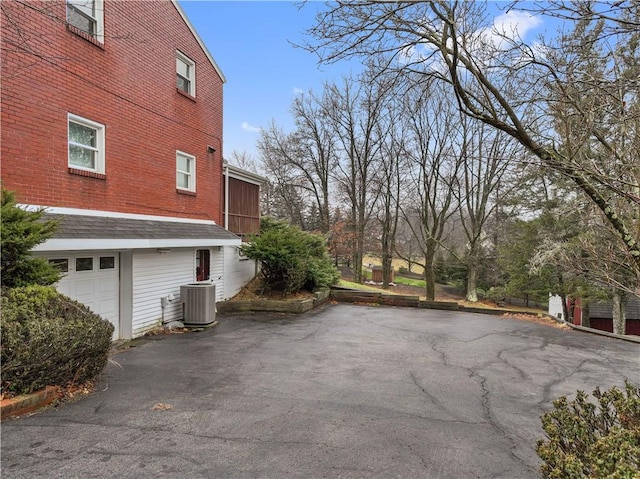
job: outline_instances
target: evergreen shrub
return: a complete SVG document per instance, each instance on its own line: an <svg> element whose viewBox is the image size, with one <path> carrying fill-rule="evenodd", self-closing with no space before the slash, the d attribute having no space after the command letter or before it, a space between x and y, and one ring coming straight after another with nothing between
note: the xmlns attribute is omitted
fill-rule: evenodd
<svg viewBox="0 0 640 479"><path fill-rule="evenodd" d="M328 287L338 281L340 276L338 271L333 265L327 251L326 242L322 236L305 232L294 226L267 218L262 221L260 235L250 239L249 243L243 246L243 252L247 257L259 261L261 266L260 273L263 288L265 292L278 291L284 294L290 294L305 289L311 291Z"/></svg>
<svg viewBox="0 0 640 479"><path fill-rule="evenodd" d="M485 293L484 297L489 300L497 303L504 302L507 296L505 287L497 286L496 287L492 287Z"/></svg>
<svg viewBox="0 0 640 479"><path fill-rule="evenodd" d="M623 392L615 387L602 393L599 388L593 392L594 402L583 391L578 391L575 400L569 401L565 396L553 401L554 409L542 416L542 423L547 439L538 441L536 450L543 463L540 469L544 478L556 479L636 479L640 477L640 388L627 381Z"/></svg>
<svg viewBox="0 0 640 479"><path fill-rule="evenodd" d="M3 395L25 394L41 389L49 385L65 386L71 384L78 384L94 378L100 373L106 364L114 328L112 324L94 313L87 307L59 293L52 287L33 285L5 290L2 295L1 342L0 346L2 366L1 391Z"/></svg>
<svg viewBox="0 0 640 479"><path fill-rule="evenodd" d="M33 284L50 285L56 283L60 278L60 271L45 259L33 256L29 253L35 246L45 241L53 235L57 227L56 221L43 221L44 210L28 211L17 206L15 195L11 192L2 188L1 193L1 248L1 272L0 279L2 288L8 288Z"/></svg>

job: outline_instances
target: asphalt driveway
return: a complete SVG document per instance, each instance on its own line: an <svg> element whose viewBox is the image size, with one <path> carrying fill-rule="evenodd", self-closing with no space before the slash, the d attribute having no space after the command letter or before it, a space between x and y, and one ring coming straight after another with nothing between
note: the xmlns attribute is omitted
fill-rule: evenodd
<svg viewBox="0 0 640 479"><path fill-rule="evenodd" d="M2 422L1 462L3 478L348 478L375 477L434 478L539 478L534 442L542 436L539 417L555 397L576 391L623 384L625 377L640 383L640 344L499 317L439 311L345 305L331 305L300 317L238 316L221 318L221 326L205 332L164 336L115 355L100 386L90 397L28 417Z"/></svg>

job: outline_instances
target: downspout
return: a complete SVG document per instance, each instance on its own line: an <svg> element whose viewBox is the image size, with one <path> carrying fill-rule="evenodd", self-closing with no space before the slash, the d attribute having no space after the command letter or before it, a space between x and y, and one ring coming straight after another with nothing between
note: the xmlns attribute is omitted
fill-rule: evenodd
<svg viewBox="0 0 640 479"><path fill-rule="evenodd" d="M229 222L229 170L228 163L225 159L223 162L223 166L224 182L225 186L224 190L224 227L228 232ZM223 253L223 275L225 274L224 269L226 266L226 253ZM223 289L226 282L226 275L223 284ZM224 252L224 247L221 247L223 250ZM216 306L216 313L217 311L217 304Z"/></svg>
<svg viewBox="0 0 640 479"><path fill-rule="evenodd" d="M223 164L225 181L224 209L224 227L227 231L229 227L229 171L228 162L224 160Z"/></svg>

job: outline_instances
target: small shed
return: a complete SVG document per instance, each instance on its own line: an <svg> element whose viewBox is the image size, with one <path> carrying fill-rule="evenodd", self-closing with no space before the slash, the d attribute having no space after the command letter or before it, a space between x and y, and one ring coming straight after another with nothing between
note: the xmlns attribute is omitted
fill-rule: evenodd
<svg viewBox="0 0 640 479"><path fill-rule="evenodd" d="M383 281L383 268L380 266L373 266L372 269L372 281L378 283L382 283ZM391 276L390 281L393 282L394 280L395 272L392 268L391 271Z"/></svg>

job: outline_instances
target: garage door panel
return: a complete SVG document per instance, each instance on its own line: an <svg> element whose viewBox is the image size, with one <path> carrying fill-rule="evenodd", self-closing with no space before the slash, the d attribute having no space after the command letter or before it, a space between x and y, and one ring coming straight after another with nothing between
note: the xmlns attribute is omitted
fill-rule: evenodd
<svg viewBox="0 0 640 479"><path fill-rule="evenodd" d="M97 290L98 294L103 295L117 295L118 291L118 286L117 277L112 277L108 278L101 278L98 282Z"/></svg>
<svg viewBox="0 0 640 479"><path fill-rule="evenodd" d="M114 332L113 339L118 339L120 334L119 329L119 294L120 290L119 279L118 256L106 253L84 252L83 253L51 256L51 258L64 257L69 258L69 269L57 285L58 291L84 304L94 312L114 324ZM75 266L79 264L81 268L87 268L90 262L94 266L92 270L77 271Z"/></svg>
<svg viewBox="0 0 640 479"><path fill-rule="evenodd" d="M78 299L82 298L84 303L90 302L94 299L96 292L96 280L94 279L87 278L80 280L73 280L73 288L74 294Z"/></svg>
<svg viewBox="0 0 640 479"><path fill-rule="evenodd" d="M102 316L106 319L112 319L118 317L118 302L114 299L107 299L109 300L104 300L97 302L96 309L102 312L101 316Z"/></svg>

